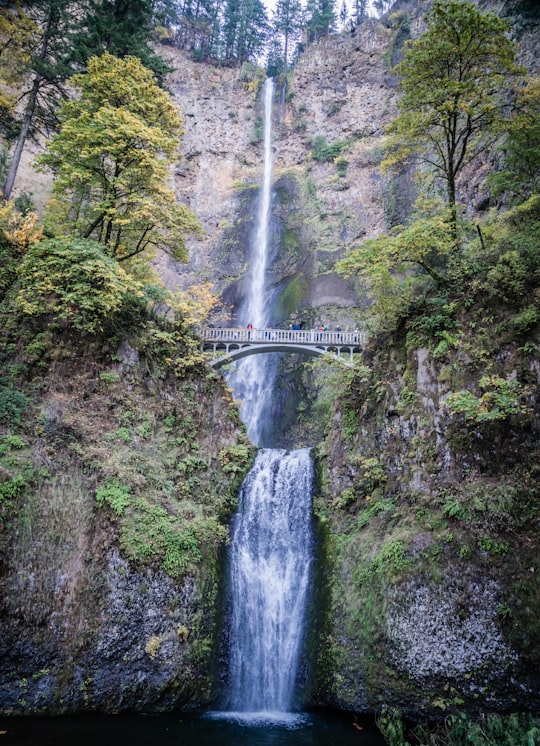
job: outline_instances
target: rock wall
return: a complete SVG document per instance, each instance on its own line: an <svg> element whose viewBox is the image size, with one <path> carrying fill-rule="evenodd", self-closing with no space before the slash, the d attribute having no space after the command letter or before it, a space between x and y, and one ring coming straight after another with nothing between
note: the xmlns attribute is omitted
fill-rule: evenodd
<svg viewBox="0 0 540 746"><path fill-rule="evenodd" d="M3 409L0 423L0 711L6 714L53 713L190 708L210 703L217 680L217 637L222 625L220 595L228 523L235 508L238 487L249 466L251 450L229 393L217 377L193 374L178 378L167 374L159 352L138 339L112 350L109 342L97 346L70 335L53 335L45 345L42 335L32 348L37 358L21 347L15 359L22 373L17 390L21 409Z"/></svg>
<svg viewBox="0 0 540 746"><path fill-rule="evenodd" d="M355 709L379 709L384 703L396 705L415 717L433 716L456 709L539 709L538 580L538 408L540 381L537 362L512 345L501 346L496 355L502 376L515 375L529 387L528 415L472 425L446 407L447 394L462 387L475 390L482 372L462 348L441 357L432 350L382 338L350 381L326 441L320 449L322 490L316 506L327 533L328 581L331 597L326 653L333 664L324 695L340 707Z"/></svg>

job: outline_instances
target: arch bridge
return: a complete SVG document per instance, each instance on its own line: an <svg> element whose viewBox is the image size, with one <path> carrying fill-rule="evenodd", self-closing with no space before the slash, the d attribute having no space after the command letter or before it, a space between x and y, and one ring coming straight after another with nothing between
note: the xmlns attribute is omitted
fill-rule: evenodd
<svg viewBox="0 0 540 746"><path fill-rule="evenodd" d="M232 361L256 354L272 352L291 352L314 356L329 354L347 366L352 367L354 352L360 352L367 339L367 335L357 330L351 332L337 331L265 329L215 328L206 328L201 331L201 350L214 352L214 357L209 364L216 369Z"/></svg>

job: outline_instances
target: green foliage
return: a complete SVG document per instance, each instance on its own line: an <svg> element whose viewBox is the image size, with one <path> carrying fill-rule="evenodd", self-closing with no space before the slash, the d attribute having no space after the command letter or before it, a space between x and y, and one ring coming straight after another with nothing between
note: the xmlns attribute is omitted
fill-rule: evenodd
<svg viewBox="0 0 540 746"><path fill-rule="evenodd" d="M18 450L24 448L25 443L21 437L16 435L5 435L0 444L0 456L5 454L12 450Z"/></svg>
<svg viewBox="0 0 540 746"><path fill-rule="evenodd" d="M504 196L517 203L532 193L540 191L540 77L534 77L527 80L527 84L518 92L516 105L517 109L507 128L507 137L502 148L502 156L505 168L501 171L488 175L488 181L495 196Z"/></svg>
<svg viewBox="0 0 540 746"><path fill-rule="evenodd" d="M398 103L400 114L390 125L391 151L386 160L386 166L405 164L418 155L445 181L448 204L455 216L456 180L465 165L485 150L488 136L500 127L506 116L507 100L505 95L509 88L509 77L521 71L514 63L514 46L507 36L508 24L493 13L483 13L472 3L461 0L435 0L426 17L427 29L417 40L407 42L405 56L395 69L401 77L401 97Z"/></svg>
<svg viewBox="0 0 540 746"><path fill-rule="evenodd" d="M107 371L102 371L99 376L101 381L106 384L109 385L115 384L119 382L120 378L119 374L115 372Z"/></svg>
<svg viewBox="0 0 540 746"><path fill-rule="evenodd" d="M244 444L240 443L221 450L218 454L218 460L225 473L241 473L245 474L252 459L252 452L250 448Z"/></svg>
<svg viewBox="0 0 540 746"><path fill-rule="evenodd" d="M335 160L340 156L344 149L348 147L348 142L345 140L337 140L331 143L328 143L324 135L317 135L312 142L312 155L313 159L319 162L327 162Z"/></svg>
<svg viewBox="0 0 540 746"><path fill-rule="evenodd" d="M117 516L122 516L131 503L131 486L122 484L116 479L110 481L105 485L96 490L96 499L97 503L101 508L105 503L110 507Z"/></svg>
<svg viewBox="0 0 540 746"><path fill-rule="evenodd" d="M105 54L89 60L87 74L75 76L70 80L78 95L63 104L60 115L60 131L49 140L47 153L37 159L39 166L55 171L54 198L49 204L47 221L52 232L92 238L104 245L108 254L120 261L145 253L149 257L158 246L179 261L186 261L185 233L198 233L200 227L195 217L185 206L179 204L169 184L170 165L175 162L179 137L183 131L182 119L166 93L158 87L151 73L134 57L118 58Z"/></svg>
<svg viewBox="0 0 540 746"><path fill-rule="evenodd" d="M452 496L447 496L446 500L443 506L443 514L448 517L461 521L465 521L469 518L469 514L462 503Z"/></svg>
<svg viewBox="0 0 540 746"><path fill-rule="evenodd" d="M346 175L348 167L348 160L342 156L337 156L334 160L337 170L338 176L343 179Z"/></svg>
<svg viewBox="0 0 540 746"><path fill-rule="evenodd" d="M449 715L440 725L418 725L414 728L415 742L422 746L472 746L540 746L540 730L530 715L516 714L502 715L490 713L478 719L474 719L464 713Z"/></svg>
<svg viewBox="0 0 540 746"><path fill-rule="evenodd" d="M377 725L385 739L388 746L408 746L408 742L405 738L405 729L401 713L397 708L393 708L388 706L384 706L380 714L377 718Z"/></svg>
<svg viewBox="0 0 540 746"><path fill-rule="evenodd" d="M20 423L22 413L28 403L28 397L20 391L14 388L6 382L4 384L5 379L0 379L0 423L7 425L15 425Z"/></svg>
<svg viewBox="0 0 540 746"><path fill-rule="evenodd" d="M132 507L121 525L121 544L128 557L144 564L159 564L163 570L173 577L181 577L187 570L200 562L203 556L204 548L214 546L224 540L228 530L214 517L197 517L190 520L170 513L164 508L158 505L153 505L144 498L135 498Z"/></svg>
<svg viewBox="0 0 540 746"><path fill-rule="evenodd" d="M416 220L408 226L398 226L389 234L365 241L358 246L349 251L347 255L336 264L337 271L346 276L358 275L374 296L375 304L371 312L378 315L381 320L395 321L396 315L403 313L407 309L413 287L409 269L414 268L421 278L427 276L438 285L442 284L447 280L444 268L447 258L454 253L456 246L451 234L451 215L446 212Z"/></svg>
<svg viewBox="0 0 540 746"><path fill-rule="evenodd" d="M19 474L4 481L0 481L0 506L4 503L8 506L18 497L22 495L27 486L27 482L22 475Z"/></svg>
<svg viewBox="0 0 540 746"><path fill-rule="evenodd" d="M107 320L117 312L128 299L141 294L140 284L128 275L119 264L105 253L102 246L95 241L71 238L57 238L42 241L36 244L28 251L19 268L20 288L16 301L19 308L24 314L31 316L53 315L75 329L94 332L102 328Z"/></svg>
<svg viewBox="0 0 540 746"><path fill-rule="evenodd" d="M487 537L483 536L478 541L478 547L483 551L492 553L498 555L504 556L508 554L509 548L509 544L503 541L501 542L496 540L491 537Z"/></svg>
<svg viewBox="0 0 540 746"><path fill-rule="evenodd" d="M172 70L162 58L156 55L149 45L154 23L153 13L155 4L150 0L132 0L128 3L110 2L101 2L97 0L90 0L87 4L88 11L85 17L81 18L77 32L71 36L72 53L79 66L85 66L91 57L101 55L107 52L119 58L130 56L137 57L145 67L153 71L161 84L166 73Z"/></svg>
<svg viewBox="0 0 540 746"><path fill-rule="evenodd" d="M530 392L528 388L514 379L504 379L498 376L483 376L479 383L484 392L479 398L467 390L451 393L446 400L446 406L452 414L463 414L467 423L476 424L485 422L505 420L513 416L530 414L531 409L527 402Z"/></svg>
<svg viewBox="0 0 540 746"><path fill-rule="evenodd" d="M359 566L353 571L356 580L360 583L369 583L373 581L373 576L390 583L397 582L411 566L411 559L407 556L403 542L398 539L391 539L384 542L373 560L367 565Z"/></svg>
<svg viewBox="0 0 540 746"><path fill-rule="evenodd" d="M262 119L259 115L256 119L254 123L253 129L250 135L250 144L257 144L262 141L263 131L263 126Z"/></svg>

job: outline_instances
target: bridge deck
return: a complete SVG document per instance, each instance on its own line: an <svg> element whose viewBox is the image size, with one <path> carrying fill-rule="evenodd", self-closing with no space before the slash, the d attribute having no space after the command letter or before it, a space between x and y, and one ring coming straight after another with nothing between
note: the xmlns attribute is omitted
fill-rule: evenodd
<svg viewBox="0 0 540 746"><path fill-rule="evenodd" d="M353 347L365 344L367 335L357 330L352 332L338 331L263 329L254 329L250 330L238 328L204 328L200 334L202 341L214 345L220 343L229 343L266 344L273 342L284 344L290 344L296 346L303 345L311 347L317 345L332 347Z"/></svg>

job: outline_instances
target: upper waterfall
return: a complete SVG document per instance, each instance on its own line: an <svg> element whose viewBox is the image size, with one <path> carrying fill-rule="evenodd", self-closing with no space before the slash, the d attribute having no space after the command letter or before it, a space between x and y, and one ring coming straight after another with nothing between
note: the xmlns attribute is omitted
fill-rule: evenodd
<svg viewBox="0 0 540 746"><path fill-rule="evenodd" d="M255 227L251 238L250 264L245 301L239 311L239 321L245 328L249 324L262 329L270 324L270 301L266 279L270 249L270 235L272 191L272 108L274 93L274 80L270 78L265 81L263 92L264 157L262 187L260 191L257 205ZM264 440L265 423L270 422L270 416L273 388L277 368L276 355L241 360L236 370L228 376L228 381L241 403L242 418L246 425L249 437L256 445L268 445Z"/></svg>

